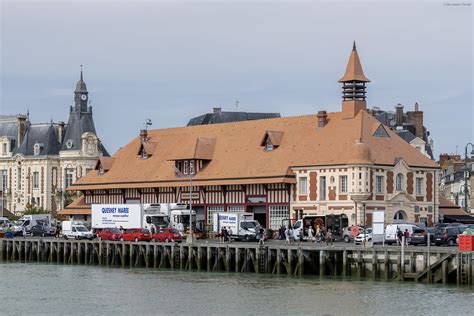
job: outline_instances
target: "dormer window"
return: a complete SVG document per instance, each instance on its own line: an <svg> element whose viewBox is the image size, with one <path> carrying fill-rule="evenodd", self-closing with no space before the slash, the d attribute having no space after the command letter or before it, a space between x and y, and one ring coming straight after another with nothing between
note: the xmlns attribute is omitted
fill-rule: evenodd
<svg viewBox="0 0 474 316"><path fill-rule="evenodd" d="M184 161L183 175L184 174L188 174L189 166L189 161Z"/></svg>
<svg viewBox="0 0 474 316"><path fill-rule="evenodd" d="M272 142L271 142L270 138L267 138L265 144L265 150L268 151L272 151L274 147L273 146Z"/></svg>
<svg viewBox="0 0 474 316"><path fill-rule="evenodd" d="M389 138L389 136L387 132L383 126L381 123L375 131L373 135L374 137L383 138Z"/></svg>
<svg viewBox="0 0 474 316"><path fill-rule="evenodd" d="M43 144L37 143L36 143L33 148L34 152L34 156L36 156L40 155L41 151L43 148Z"/></svg>
<svg viewBox="0 0 474 316"><path fill-rule="evenodd" d="M189 170L190 174L194 174L195 173L194 162L192 159L190 162L189 160Z"/></svg>
<svg viewBox="0 0 474 316"><path fill-rule="evenodd" d="M105 172L103 167L102 166L101 164L99 167L99 175L104 175Z"/></svg>
<svg viewBox="0 0 474 316"><path fill-rule="evenodd" d="M7 155L8 152L7 143L4 142L2 145L2 155L5 155L3 156Z"/></svg>
<svg viewBox="0 0 474 316"><path fill-rule="evenodd" d="M279 147L281 143L284 133L280 131L266 131L264 136L260 145L263 146L265 151L272 151Z"/></svg>

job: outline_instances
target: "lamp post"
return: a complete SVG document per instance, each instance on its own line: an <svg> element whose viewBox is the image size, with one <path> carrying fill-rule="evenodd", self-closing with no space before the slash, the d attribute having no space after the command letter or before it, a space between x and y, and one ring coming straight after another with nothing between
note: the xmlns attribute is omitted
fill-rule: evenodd
<svg viewBox="0 0 474 316"><path fill-rule="evenodd" d="M189 173L189 179L190 183L189 184L189 202L190 210L189 229L189 234L187 237L187 238L186 242L190 244L193 243L193 234L192 215L192 177L194 170L194 165L192 170L190 164Z"/></svg>
<svg viewBox="0 0 474 316"><path fill-rule="evenodd" d="M470 209L469 212L468 211L468 198L469 194L468 185L468 181L470 177L470 171L468 171L468 162L467 164L468 156L468 149L470 145L471 147L471 156L474 155L474 144L473 144L469 142L469 143L466 144L465 149L465 172L464 176L465 180L464 189L464 197L465 201L464 206L465 212L470 213Z"/></svg>

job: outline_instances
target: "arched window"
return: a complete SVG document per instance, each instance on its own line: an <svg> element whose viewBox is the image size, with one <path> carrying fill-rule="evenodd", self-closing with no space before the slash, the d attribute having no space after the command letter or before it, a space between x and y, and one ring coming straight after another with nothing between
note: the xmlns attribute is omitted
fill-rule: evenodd
<svg viewBox="0 0 474 316"><path fill-rule="evenodd" d="M405 221L406 219L406 215L404 211L397 211L394 216L394 220L397 221Z"/></svg>
<svg viewBox="0 0 474 316"><path fill-rule="evenodd" d="M403 185L403 175L400 173L398 173L396 177L396 191L402 191Z"/></svg>

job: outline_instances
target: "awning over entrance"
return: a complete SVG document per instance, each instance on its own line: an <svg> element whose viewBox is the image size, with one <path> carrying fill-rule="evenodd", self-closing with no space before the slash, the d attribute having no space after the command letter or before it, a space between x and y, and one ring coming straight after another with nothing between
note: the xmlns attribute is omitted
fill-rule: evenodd
<svg viewBox="0 0 474 316"><path fill-rule="evenodd" d="M464 211L463 209L447 199L443 197L440 197L440 204L439 208L440 214L444 223L449 223L454 222L458 223L473 224L474 222L474 217Z"/></svg>

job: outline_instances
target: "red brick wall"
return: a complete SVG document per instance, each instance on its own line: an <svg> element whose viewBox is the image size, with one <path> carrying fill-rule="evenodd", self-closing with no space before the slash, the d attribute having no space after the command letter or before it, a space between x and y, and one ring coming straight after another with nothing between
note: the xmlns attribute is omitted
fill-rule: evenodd
<svg viewBox="0 0 474 316"><path fill-rule="evenodd" d="M310 194L309 196L310 200L315 201L317 198L317 172L310 172L310 179L309 183L310 187Z"/></svg>
<svg viewBox="0 0 474 316"><path fill-rule="evenodd" d="M328 196L329 200L334 201L332 200L336 200L336 186L329 186L328 189L329 189Z"/></svg>
<svg viewBox="0 0 474 316"><path fill-rule="evenodd" d="M388 171L390 172L387 172L387 193L391 194L393 193L394 185L393 187L394 182L393 175L394 175L392 171Z"/></svg>
<svg viewBox="0 0 474 316"><path fill-rule="evenodd" d="M407 175L407 193L411 195L413 194L413 174L412 172L408 172Z"/></svg>
<svg viewBox="0 0 474 316"><path fill-rule="evenodd" d="M426 195L427 201L432 201L433 197L433 174L431 173L427 173L426 178L427 178L426 185Z"/></svg>

